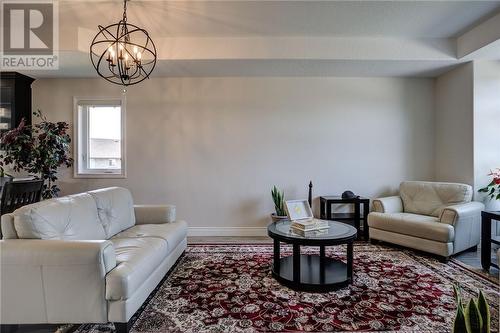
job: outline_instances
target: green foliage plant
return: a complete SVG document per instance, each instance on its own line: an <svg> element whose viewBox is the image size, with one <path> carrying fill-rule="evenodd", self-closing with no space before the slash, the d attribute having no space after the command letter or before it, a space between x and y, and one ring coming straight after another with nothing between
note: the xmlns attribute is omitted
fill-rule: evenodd
<svg viewBox="0 0 500 333"><path fill-rule="evenodd" d="M471 298L465 307L464 305L459 286L453 285L457 307L456 314L453 325L452 333L490 333L490 326L491 318L489 306L483 292L479 290L479 297L476 299Z"/></svg>
<svg viewBox="0 0 500 333"><path fill-rule="evenodd" d="M285 216L287 215L285 207L284 194L284 192L279 190L276 186L273 186L272 190L271 191L272 196L275 207L276 215L279 216Z"/></svg>

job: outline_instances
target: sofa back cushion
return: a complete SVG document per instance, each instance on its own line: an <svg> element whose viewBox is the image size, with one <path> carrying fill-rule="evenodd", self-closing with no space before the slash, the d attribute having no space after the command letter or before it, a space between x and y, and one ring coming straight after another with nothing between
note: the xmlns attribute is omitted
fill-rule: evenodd
<svg viewBox="0 0 500 333"><path fill-rule="evenodd" d="M98 215L107 237L110 238L116 234L135 225L135 215L133 205L133 200L130 191L124 188L116 187L111 187L88 192L94 199L97 206Z"/></svg>
<svg viewBox="0 0 500 333"><path fill-rule="evenodd" d="M423 182L418 181L408 181L400 183L400 194L403 204L404 212L430 216L439 217L442 211L446 206L463 203L470 202L472 198L472 188L470 185L455 183Z"/></svg>
<svg viewBox="0 0 500 333"><path fill-rule="evenodd" d="M12 213L14 220L14 228L19 238L43 239L72 240L101 240L106 239L106 235L97 215L97 208L94 200L91 195L84 193L80 194L47 200L21 207Z"/></svg>

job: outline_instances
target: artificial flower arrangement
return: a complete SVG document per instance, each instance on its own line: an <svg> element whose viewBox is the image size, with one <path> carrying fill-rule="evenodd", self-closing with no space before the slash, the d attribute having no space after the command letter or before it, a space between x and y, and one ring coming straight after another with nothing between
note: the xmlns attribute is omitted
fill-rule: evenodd
<svg viewBox="0 0 500 333"><path fill-rule="evenodd" d="M482 188L477 191L484 193L491 199L493 199L500 200L500 168L497 168L493 170L487 175L492 176L492 180L488 185L483 188Z"/></svg>

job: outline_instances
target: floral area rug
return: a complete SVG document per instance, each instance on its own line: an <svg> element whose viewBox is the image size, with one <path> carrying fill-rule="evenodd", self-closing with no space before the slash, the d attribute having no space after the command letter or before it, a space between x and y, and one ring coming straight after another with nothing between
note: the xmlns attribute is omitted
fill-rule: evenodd
<svg viewBox="0 0 500 333"><path fill-rule="evenodd" d="M492 321L492 332L498 332L499 294L498 283L452 259L447 263L410 251L359 242L354 245L354 282L349 286L333 292L323 293L296 292L281 285L271 276L270 270L273 254L272 245L190 245L175 267L131 320L133 324L131 332L188 332L192 333L213 332L354 332L358 331L393 332L450 332L455 312L452 284L460 284L464 298L476 297L478 289L484 290L491 307ZM113 332L113 325L87 324L79 327L75 332ZM345 261L345 246L327 247L327 256ZM283 244L282 256L291 255L291 248ZM319 251L313 247L302 247L302 253Z"/></svg>

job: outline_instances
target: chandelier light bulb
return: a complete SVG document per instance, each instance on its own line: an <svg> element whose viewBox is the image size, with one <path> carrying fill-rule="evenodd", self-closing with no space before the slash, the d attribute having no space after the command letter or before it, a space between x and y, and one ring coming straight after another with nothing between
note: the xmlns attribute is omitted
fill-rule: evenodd
<svg viewBox="0 0 500 333"><path fill-rule="evenodd" d="M146 30L127 22L127 18L126 13L128 0L125 0L123 8L123 18L117 23L104 27L99 25L99 31L94 38L90 47L90 57L93 65L99 75L108 81L117 84L125 86L136 84L148 78L154 69L157 61L157 52L153 41ZM143 57L148 60L143 61Z"/></svg>

